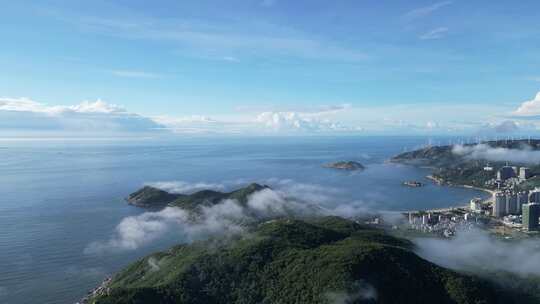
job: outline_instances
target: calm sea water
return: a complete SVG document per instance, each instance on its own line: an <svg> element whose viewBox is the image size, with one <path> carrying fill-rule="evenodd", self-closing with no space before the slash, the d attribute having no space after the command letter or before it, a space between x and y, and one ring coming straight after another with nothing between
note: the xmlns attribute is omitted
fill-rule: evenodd
<svg viewBox="0 0 540 304"><path fill-rule="evenodd" d="M179 241L172 237L159 240L136 250L117 252L104 255L85 254L84 250L91 242L108 240L122 218L146 211L125 204L123 198L147 182L172 181L239 184L250 181L277 183L282 180L337 189L336 201L362 201L381 209L398 210L443 207L465 203L472 197L486 195L474 190L436 186L431 184L422 188L409 188L399 185L404 180L412 179L425 181L426 170L385 163L388 158L406 148L411 149L426 143L426 138L383 137L339 138L282 138L178 140L174 141L71 141L67 142L53 141L19 142L0 141L0 303L73 303L107 276L113 273L137 258L157 250L164 249ZM332 160L359 160L368 167L362 173L346 173L322 168L321 164Z"/></svg>

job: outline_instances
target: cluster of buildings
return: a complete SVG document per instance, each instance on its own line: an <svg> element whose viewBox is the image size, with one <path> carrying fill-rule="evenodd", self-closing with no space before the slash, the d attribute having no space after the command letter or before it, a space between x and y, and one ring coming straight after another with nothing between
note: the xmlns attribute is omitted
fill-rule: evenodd
<svg viewBox="0 0 540 304"><path fill-rule="evenodd" d="M509 190L495 192L493 196L492 213L493 217L502 218L510 215L509 220L513 223L519 222L520 215L523 229L530 231L534 230L538 230L539 226L540 208L540 188L537 188L531 191L523 191L517 192Z"/></svg>
<svg viewBox="0 0 540 304"><path fill-rule="evenodd" d="M457 230L464 230L472 228L479 220L479 217L471 213L465 212L460 209L450 209L446 210L439 210L425 213L423 212L408 212L408 223L410 228L424 232L435 233L445 237L450 237L454 235Z"/></svg>
<svg viewBox="0 0 540 304"><path fill-rule="evenodd" d="M530 176L530 169L527 167L521 167L519 168L515 166L510 166L506 165L497 171L497 180L502 181L504 181L513 178L517 178L522 181L528 179Z"/></svg>
<svg viewBox="0 0 540 304"><path fill-rule="evenodd" d="M492 188L498 189L493 194L492 203L480 198L475 198L470 201L469 208L454 208L435 210L428 212L416 212L408 213L408 223L410 228L424 232L436 233L446 237L452 237L457 230L466 230L478 225L493 227L497 227L501 224L515 228L521 228L526 231L540 231L540 187L530 191L520 191L518 185L532 177L531 170L527 167L520 167L505 165L495 172L493 167L488 164L482 170L495 173L494 178L485 183Z"/></svg>
<svg viewBox="0 0 540 304"><path fill-rule="evenodd" d="M539 230L540 204L540 187L530 191L516 191L516 186L531 177L531 170L527 167L523 167L509 166L508 164L499 169L496 174L496 178L487 182L490 186L496 186L499 190L493 194L492 215L497 218L504 218L504 222L517 227L521 226L523 229L528 231ZM483 169L486 171L493 171L493 169L489 164ZM471 200L471 210L475 211L477 206Z"/></svg>
<svg viewBox="0 0 540 304"><path fill-rule="evenodd" d="M486 185L491 187L496 186L498 189L505 188L509 189L515 186L531 177L531 172L530 168L526 167L522 167L512 166L507 165L500 168L496 173L496 178L487 181ZM489 164L484 167L484 171L493 171L494 169Z"/></svg>

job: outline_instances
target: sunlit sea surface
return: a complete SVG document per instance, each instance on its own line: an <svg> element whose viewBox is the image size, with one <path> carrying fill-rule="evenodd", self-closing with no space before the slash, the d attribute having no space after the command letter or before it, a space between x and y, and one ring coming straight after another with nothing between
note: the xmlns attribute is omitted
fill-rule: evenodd
<svg viewBox="0 0 540 304"><path fill-rule="evenodd" d="M221 184L230 187L251 181L270 184L282 181L337 189L335 202L360 201L373 208L388 210L404 210L443 207L464 204L472 197L487 195L475 190L437 186L424 179L429 170L385 163L392 155L427 144L427 138L411 137L310 137L270 138L221 139L187 139L171 141L144 140L94 141L0 141L0 303L74 303L105 278L137 258L158 250L164 249L180 241L173 234L135 250L98 255L84 252L90 243L108 240L119 222L125 217L139 214L146 211L126 204L124 198L147 182L169 181L198 182ZM336 160L358 160L368 168L364 171L356 173L342 172L323 168L322 164ZM421 188L401 187L401 182L412 179L426 182L428 186Z"/></svg>

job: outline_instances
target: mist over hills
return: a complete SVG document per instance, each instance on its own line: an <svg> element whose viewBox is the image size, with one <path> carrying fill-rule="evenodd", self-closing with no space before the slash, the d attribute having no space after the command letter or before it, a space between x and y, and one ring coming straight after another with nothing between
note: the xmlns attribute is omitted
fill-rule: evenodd
<svg viewBox="0 0 540 304"><path fill-rule="evenodd" d="M470 272L463 274L435 264L426 259L437 258L424 242L414 242L394 236L386 231L363 225L357 221L327 214L314 209L300 209L296 202L281 198L268 187L255 184L229 192L203 190L188 194L174 194L151 187L145 187L131 195L131 199L145 199L143 206L150 206L154 198L163 208L165 200L171 200L162 211L144 213L136 226L149 224L153 230L157 223L171 220L182 224L176 228L190 235L188 241L162 252L154 253L135 262L117 274L86 303L536 303L532 287L522 292L523 283L503 286L497 281L477 276ZM109 242L106 246L129 246L134 239L124 236ZM155 217L148 222L147 216ZM417 255L418 248L423 255Z"/></svg>
<svg viewBox="0 0 540 304"><path fill-rule="evenodd" d="M393 237L380 230L368 228L349 220L337 217L324 217L308 220L281 219L263 222L244 235L227 242L222 242L218 239L186 245L178 245L164 252L156 253L139 260L115 276L105 292L92 299L89 303L515 303L529 301L527 297L516 292L502 289L490 282L468 275L459 274L431 263L417 256L412 250L413 245L409 241Z"/></svg>

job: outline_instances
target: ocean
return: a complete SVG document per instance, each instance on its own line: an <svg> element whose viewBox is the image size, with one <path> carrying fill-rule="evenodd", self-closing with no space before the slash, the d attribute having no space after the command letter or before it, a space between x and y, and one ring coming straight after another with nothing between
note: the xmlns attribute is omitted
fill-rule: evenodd
<svg viewBox="0 0 540 304"><path fill-rule="evenodd" d="M361 204L367 208L385 210L405 210L446 207L465 204L474 196L486 197L485 193L470 189L434 185L424 178L430 170L386 163L390 157L402 151L420 147L429 141L424 137L266 137L262 138L220 138L157 140L76 140L0 141L0 303L12 304L33 303L74 303L104 279L136 259L152 252L163 249L182 241L173 233L132 250L121 250L104 254L93 253L86 250L92 242L104 242L109 239L122 219L148 211L127 204L123 198L146 183L173 182L181 188L192 189L208 186L224 190L233 189L252 182L264 183L272 187L291 187L325 204ZM363 172L345 172L324 168L323 164L338 160L356 160L367 166ZM420 180L428 185L421 188L411 188L400 185L404 180Z"/></svg>

